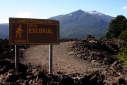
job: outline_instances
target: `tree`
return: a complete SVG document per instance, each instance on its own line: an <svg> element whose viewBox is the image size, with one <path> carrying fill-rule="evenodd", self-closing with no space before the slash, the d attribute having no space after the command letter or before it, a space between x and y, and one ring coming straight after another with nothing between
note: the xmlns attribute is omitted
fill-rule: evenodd
<svg viewBox="0 0 127 85"><path fill-rule="evenodd" d="M118 38L121 39L125 40L126 42L127 40L127 27L126 30L121 33Z"/></svg>
<svg viewBox="0 0 127 85"><path fill-rule="evenodd" d="M125 30L127 27L127 20L123 15L119 15L111 21L109 26L108 31L105 36L105 37L109 39L112 38L118 38L120 34L124 31L125 31Z"/></svg>

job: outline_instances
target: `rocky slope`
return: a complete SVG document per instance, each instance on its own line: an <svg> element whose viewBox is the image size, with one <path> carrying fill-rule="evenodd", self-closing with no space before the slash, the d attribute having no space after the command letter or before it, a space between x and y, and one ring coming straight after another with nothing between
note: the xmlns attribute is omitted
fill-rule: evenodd
<svg viewBox="0 0 127 85"><path fill-rule="evenodd" d="M116 40L117 39L109 40L98 40L91 36L89 36L89 37L71 44L71 46L67 47L70 56L75 55L72 57L76 57L73 59L83 59L83 61L88 61L94 66L89 68L94 68L94 70L88 70L84 71L84 74L81 74L77 72L75 73L69 73L69 74L64 72L58 71L54 73L50 74L48 73L47 68L46 68L42 65L34 65L34 63L25 64L21 63L19 64L19 68L20 67L18 72L15 71L14 66L14 46L10 46L8 43L8 40L1 40L0 43L1 44L0 47L5 49L1 49L0 62L0 85L117 85L121 84L126 85L127 83L127 68L122 66L122 65L115 57L116 54L119 46L125 45L125 43L124 41ZM20 46L20 60L24 59L23 56L24 50L30 49L29 46ZM62 46L65 47L67 46ZM86 58L85 56L86 54ZM112 57L113 55L113 59Z"/></svg>

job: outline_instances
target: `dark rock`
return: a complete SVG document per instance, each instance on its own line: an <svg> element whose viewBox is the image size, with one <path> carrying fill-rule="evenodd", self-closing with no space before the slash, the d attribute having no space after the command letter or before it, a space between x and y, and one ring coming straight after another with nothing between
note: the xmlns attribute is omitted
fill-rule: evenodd
<svg viewBox="0 0 127 85"><path fill-rule="evenodd" d="M67 76L68 75L63 75L63 77L61 81L62 84L60 85L74 85L74 83L73 79Z"/></svg>
<svg viewBox="0 0 127 85"><path fill-rule="evenodd" d="M18 71L21 72L26 72L28 68L28 67L24 65L19 62L18 65L19 66ZM11 63L10 67L11 69L15 69L15 63Z"/></svg>
<svg viewBox="0 0 127 85"><path fill-rule="evenodd" d="M121 84L125 85L125 79L124 78L120 78L119 80L119 84L121 85Z"/></svg>
<svg viewBox="0 0 127 85"><path fill-rule="evenodd" d="M0 60L0 74L3 74L7 72L10 68L11 62L7 60Z"/></svg>
<svg viewBox="0 0 127 85"><path fill-rule="evenodd" d="M22 73L20 72L16 72L12 69L11 68L7 74L9 74L6 76L8 76L6 81L9 82L16 82L18 79L22 77Z"/></svg>
<svg viewBox="0 0 127 85"><path fill-rule="evenodd" d="M10 61L4 60L0 60L0 66L4 66L5 65L9 66L11 63Z"/></svg>
<svg viewBox="0 0 127 85"><path fill-rule="evenodd" d="M98 62L100 61L104 63L102 64L111 64L115 61L117 61L117 57L116 56L119 50L119 48L127 44L125 43L127 42L125 42L121 40L115 39L107 40L95 39L93 36L89 35L88 36L88 37L82 40L76 41L71 47L75 50L73 50L77 57L82 58L82 59L91 61L92 60L97 60Z"/></svg>
<svg viewBox="0 0 127 85"><path fill-rule="evenodd" d="M38 78L40 78L46 81L50 80L49 79L46 74L42 71L39 71L38 76Z"/></svg>

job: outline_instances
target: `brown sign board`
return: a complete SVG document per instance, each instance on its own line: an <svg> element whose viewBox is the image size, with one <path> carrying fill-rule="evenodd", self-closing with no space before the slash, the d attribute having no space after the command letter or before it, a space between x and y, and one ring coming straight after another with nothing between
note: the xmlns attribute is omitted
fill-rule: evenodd
<svg viewBox="0 0 127 85"><path fill-rule="evenodd" d="M28 44L59 44L59 21L55 20L43 19L39 19L23 18L9 18L9 41L11 45L15 45Z"/></svg>

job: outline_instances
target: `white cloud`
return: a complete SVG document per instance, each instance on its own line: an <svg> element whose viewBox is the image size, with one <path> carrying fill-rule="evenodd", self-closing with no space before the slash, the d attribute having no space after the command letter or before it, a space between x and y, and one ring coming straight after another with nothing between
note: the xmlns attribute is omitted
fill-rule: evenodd
<svg viewBox="0 0 127 85"><path fill-rule="evenodd" d="M21 12L23 13L18 13L17 16L18 17L24 18L31 17L32 13L28 12Z"/></svg>
<svg viewBox="0 0 127 85"><path fill-rule="evenodd" d="M121 8L124 10L127 9L127 7L125 6Z"/></svg>

